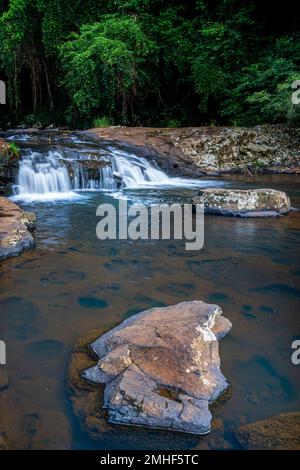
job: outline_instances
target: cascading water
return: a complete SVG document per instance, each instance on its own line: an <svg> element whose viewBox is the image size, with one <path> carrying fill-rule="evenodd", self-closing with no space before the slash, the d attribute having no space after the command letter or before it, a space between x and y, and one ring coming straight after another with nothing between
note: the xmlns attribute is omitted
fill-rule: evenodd
<svg viewBox="0 0 300 470"><path fill-rule="evenodd" d="M78 160L64 159L63 155L57 151L51 151L44 153L28 151L20 162L20 166L16 191L19 195L55 193L66 193L72 190L94 190L99 189L112 190L117 189L118 184L126 188L130 188L140 186L147 184L165 184L172 181L168 176L144 158L140 158L134 155L114 149L110 149L111 154L106 157L106 165L99 167L98 174L95 178L89 177L88 171L84 166L83 161ZM71 171L69 172L67 168L67 162Z"/></svg>
<svg viewBox="0 0 300 470"><path fill-rule="evenodd" d="M34 194L57 193L66 193L70 191L71 187L70 178L67 169L64 165L60 164L56 154L53 152L49 152L45 158L44 154L37 152L30 152L21 160L20 164L17 187L16 189L18 194Z"/></svg>
<svg viewBox="0 0 300 470"><path fill-rule="evenodd" d="M154 163L149 161L144 158L136 156L132 154L113 149L113 155L111 158L113 171L122 178L123 186L128 188L132 188L140 186L160 184L170 184L174 179L168 177L165 173L154 166Z"/></svg>
<svg viewBox="0 0 300 470"><path fill-rule="evenodd" d="M16 197L25 197L33 199L50 199L74 196L78 191L87 190L101 190L112 191L122 188L139 188L151 186L176 186L180 187L195 185L196 181L169 177L152 162L146 159L127 152L116 149L109 146L104 154L100 152L95 154L91 157L89 151L72 149L52 150L45 152L38 152L27 149L21 159L17 184L15 188Z"/></svg>

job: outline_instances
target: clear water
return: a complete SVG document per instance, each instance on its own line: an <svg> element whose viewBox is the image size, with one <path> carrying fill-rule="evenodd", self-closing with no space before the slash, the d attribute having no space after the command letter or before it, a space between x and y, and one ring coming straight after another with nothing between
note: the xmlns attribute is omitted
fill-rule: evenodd
<svg viewBox="0 0 300 470"><path fill-rule="evenodd" d="M0 428L15 448L30 448L33 431L32 421L46 412L54 415L57 429L66 417L71 427L72 449L146 449L239 448L231 432L240 424L280 413L300 409L299 368L291 364L291 342L300 335L299 308L300 299L299 265L300 213L274 219L240 219L210 216L205 217L205 246L200 252L186 252L182 241L99 241L96 237L96 208L100 202L118 203L118 192L82 191L75 198L46 201L22 201L21 206L37 213L36 247L18 257L2 261L0 269L0 296L1 328L0 337L7 343L7 369L11 385L0 393ZM213 409L213 429L210 435L201 438L169 432L113 427L113 431L104 429L100 440L94 442L81 429L71 410L68 388L68 364L73 345L80 335L94 328L110 328L120 321L137 312L153 306L168 305L190 299L200 299L220 305L233 324L233 329L220 345L222 369L232 386L232 396ZM199 181L201 185L224 185L234 187L272 187L287 191L295 206L300 206L299 176L263 176L250 180L243 176ZM131 201L162 202L186 201L198 191L194 188L154 187L126 190ZM46 432L44 448L49 445Z"/></svg>

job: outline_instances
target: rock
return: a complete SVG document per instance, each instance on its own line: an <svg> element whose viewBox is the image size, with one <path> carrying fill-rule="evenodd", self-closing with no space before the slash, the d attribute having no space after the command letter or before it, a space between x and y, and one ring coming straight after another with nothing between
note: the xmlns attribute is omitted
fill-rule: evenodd
<svg viewBox="0 0 300 470"><path fill-rule="evenodd" d="M299 162L300 156L300 129L277 125L268 125L249 128L239 127L199 127L177 128L130 128L126 127L114 128L96 128L89 131L92 135L121 144L123 148L126 144L129 150L141 156L156 160L163 170L173 174L195 177L205 175L220 175L226 173L255 173L261 172L298 174L300 170Z"/></svg>
<svg viewBox="0 0 300 470"><path fill-rule="evenodd" d="M35 229L35 214L22 211L19 206L18 206L11 201L3 197L0 197L0 260L12 256L16 256L24 250L29 248L34 245L34 240L29 230Z"/></svg>
<svg viewBox="0 0 300 470"><path fill-rule="evenodd" d="M234 434L239 443L246 449L261 450L269 449L274 450L300 450L300 412L292 412L274 416L270 418L254 422L254 423L242 425L234 432Z"/></svg>
<svg viewBox="0 0 300 470"><path fill-rule="evenodd" d="M36 421L34 424L34 432L30 448L36 450L68 450L71 446L71 432L68 420L66 416L62 412L54 410L43 410L38 413Z"/></svg>
<svg viewBox="0 0 300 470"><path fill-rule="evenodd" d="M4 139L0 137L0 195L7 195L11 194L12 186L14 184L16 176L18 171L19 165L17 156L12 153L10 148L10 144Z"/></svg>
<svg viewBox="0 0 300 470"><path fill-rule="evenodd" d="M289 197L284 192L271 189L251 189L247 190L225 189L220 189L213 188L203 190L200 195L192 199L193 204L204 204L204 209L207 214L223 215L245 217L269 217L287 214L291 209Z"/></svg>
<svg viewBox="0 0 300 470"><path fill-rule="evenodd" d="M111 423L137 425L174 430L197 434L207 434L210 430L212 417L208 407L227 389L228 384L220 369L218 339L222 338L231 329L231 322L221 316L222 312L219 306L198 301L180 303L169 307L154 308L134 315L112 330L102 335L90 345L92 351L99 359L98 363L82 372L82 377L90 383L105 384L104 399L104 406L108 411L108 418Z"/></svg>

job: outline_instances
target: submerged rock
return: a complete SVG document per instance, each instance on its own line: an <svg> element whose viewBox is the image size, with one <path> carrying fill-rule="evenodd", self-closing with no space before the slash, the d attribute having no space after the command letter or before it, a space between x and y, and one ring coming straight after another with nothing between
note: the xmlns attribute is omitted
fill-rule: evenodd
<svg viewBox="0 0 300 470"><path fill-rule="evenodd" d="M112 330L102 335L89 346L99 359L98 364L88 368L81 375L86 381L105 385L104 396L104 406L108 411L108 419L112 423L137 425L174 430L197 434L204 434L210 431L212 417L208 407L228 388L228 383L221 372L218 342L231 328L230 321L221 316L222 310L217 305L207 304L201 301L182 302L169 307L154 308L140 313L131 317Z"/></svg>
<svg viewBox="0 0 300 470"><path fill-rule="evenodd" d="M274 416L270 418L258 421L253 423L240 426L234 433L237 440L244 448L249 449L266 450L264 449L281 450L300 450L300 412L292 412Z"/></svg>
<svg viewBox="0 0 300 470"><path fill-rule="evenodd" d="M33 427L34 431L31 442L30 449L35 450L67 450L71 448L71 432L69 423L67 418L61 411L51 410L42 410L36 415L36 419Z"/></svg>
<svg viewBox="0 0 300 470"><path fill-rule="evenodd" d="M35 222L36 218L34 213L22 211L20 207L4 197L0 197L0 260L8 257L17 255L26 249L30 248L34 244L34 240L29 230L33 230L35 227Z"/></svg>
<svg viewBox="0 0 300 470"><path fill-rule="evenodd" d="M203 190L199 195L192 200L193 204L204 204L205 213L210 214L235 216L244 217L272 217L288 213L291 209L290 201L285 192L271 189L251 189L247 190L227 189L220 189L212 188Z"/></svg>

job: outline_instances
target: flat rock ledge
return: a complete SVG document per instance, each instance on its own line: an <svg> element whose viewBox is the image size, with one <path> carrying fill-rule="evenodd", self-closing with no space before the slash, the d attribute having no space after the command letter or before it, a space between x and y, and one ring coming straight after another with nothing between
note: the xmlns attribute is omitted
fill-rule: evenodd
<svg viewBox="0 0 300 470"><path fill-rule="evenodd" d="M246 449L253 450L300 450L300 411L277 415L270 418L243 425L236 430L234 434L239 443Z"/></svg>
<svg viewBox="0 0 300 470"><path fill-rule="evenodd" d="M289 199L285 192L271 189L251 189L247 190L210 188L201 191L197 197L193 198L192 202L194 205L199 204L204 204L204 210L206 214L243 217L274 217L286 214L292 209Z"/></svg>
<svg viewBox="0 0 300 470"><path fill-rule="evenodd" d="M222 316L222 311L219 306L198 301L189 301L166 307L150 309L130 317L115 328L96 339L90 346L93 354L99 358L98 363L83 371L81 375L88 383L104 384L103 408L107 410L109 422L114 424L133 425L172 430L201 435L210 432L212 416L208 407L225 392L229 385L220 369L219 345L218 341L226 335L232 326L229 320Z"/></svg>
<svg viewBox="0 0 300 470"><path fill-rule="evenodd" d="M0 197L0 259L4 259L8 257L15 256L34 245L34 239L30 231L35 228L36 217L34 213L22 211L20 207L5 197Z"/></svg>

